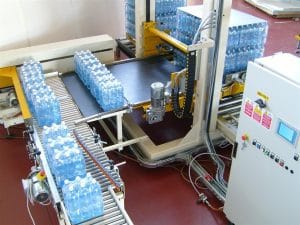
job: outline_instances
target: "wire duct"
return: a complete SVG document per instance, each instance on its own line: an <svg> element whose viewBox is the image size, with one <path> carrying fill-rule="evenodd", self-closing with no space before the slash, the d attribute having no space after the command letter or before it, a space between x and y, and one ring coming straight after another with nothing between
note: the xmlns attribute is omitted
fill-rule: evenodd
<svg viewBox="0 0 300 225"><path fill-rule="evenodd" d="M223 161L217 154L215 150L214 146L210 137L210 123L212 110L213 96L215 87L216 71L217 64L218 60L218 54L220 46L219 42L220 38L221 20L223 11L222 10L224 4L224 0L219 0L219 9L217 13L217 22L218 26L217 27L215 39L215 43L216 43L214 48L213 55L212 67L210 71L210 79L209 92L208 99L209 99L207 108L205 124L205 142L206 144L211 157L216 164L217 166L216 179L219 184L220 184L222 189L226 190L227 184L224 178L225 165Z"/></svg>

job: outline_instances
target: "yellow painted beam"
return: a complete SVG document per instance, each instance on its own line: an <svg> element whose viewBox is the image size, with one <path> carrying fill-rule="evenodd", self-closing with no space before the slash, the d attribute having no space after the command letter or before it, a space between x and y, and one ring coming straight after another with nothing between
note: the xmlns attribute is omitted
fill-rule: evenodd
<svg viewBox="0 0 300 225"><path fill-rule="evenodd" d="M0 77L0 88L4 88L13 86L13 83L11 78L9 77L1 77L1 74Z"/></svg>
<svg viewBox="0 0 300 225"><path fill-rule="evenodd" d="M221 99L227 97L237 95L243 93L244 89L244 83L239 82L235 81L234 83L229 86L222 88L221 95Z"/></svg>
<svg viewBox="0 0 300 225"><path fill-rule="evenodd" d="M143 34L143 57L147 57L157 55L161 54L160 53L157 47L158 46L161 44L163 44L163 41L157 36L149 31L149 27L155 27L157 23L153 22L147 22L143 24L144 33Z"/></svg>
<svg viewBox="0 0 300 225"><path fill-rule="evenodd" d="M24 119L28 119L31 118L31 113L30 113L28 105L22 88L17 72L16 67L6 67L4 68L0 68L0 80L1 82L3 78L3 81L8 80L10 79L15 89L15 90L22 114L22 115ZM2 82L0 85L1 86L2 86Z"/></svg>
<svg viewBox="0 0 300 225"><path fill-rule="evenodd" d="M149 26L148 29L150 32L154 34L158 37L165 41L171 45L175 47L181 51L187 54L188 52L189 54L188 47L188 46L180 41L172 37L166 33L161 31L157 29L153 26Z"/></svg>

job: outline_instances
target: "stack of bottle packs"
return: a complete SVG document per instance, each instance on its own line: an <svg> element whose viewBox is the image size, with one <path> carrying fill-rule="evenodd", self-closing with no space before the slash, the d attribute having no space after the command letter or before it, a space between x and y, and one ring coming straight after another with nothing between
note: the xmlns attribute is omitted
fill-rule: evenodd
<svg viewBox="0 0 300 225"><path fill-rule="evenodd" d="M182 7L187 5L187 0L155 0L155 20L157 23L157 27L161 30L166 31L171 33L175 31L176 23L176 12L178 7ZM135 38L135 0L126 0L125 5L125 16L126 20L125 22L126 28L126 32L130 37Z"/></svg>
<svg viewBox="0 0 300 225"><path fill-rule="evenodd" d="M100 184L88 173L85 177L81 178L82 177L76 177L76 179L72 181L66 180L62 189L63 196L65 205L70 219L72 224L76 224L81 223L87 220L103 215L103 203L102 190Z"/></svg>
<svg viewBox="0 0 300 225"><path fill-rule="evenodd" d="M125 0L125 24L126 32L131 38L135 39L135 0Z"/></svg>
<svg viewBox="0 0 300 225"><path fill-rule="evenodd" d="M51 171L54 176L57 186L62 189L63 198L71 223L75 224L103 215L103 205L102 190L100 184L88 173L86 173L86 164L81 150L70 133L64 122L60 124L54 124L50 127L44 126L42 134L42 140L45 147L46 157Z"/></svg>
<svg viewBox="0 0 300 225"><path fill-rule="evenodd" d="M193 39L195 34L202 20L201 18L194 15L190 13L188 13L183 9L193 9L190 7L180 7L182 8L178 8L177 15L176 27L176 31L175 35L176 39L188 45L192 44Z"/></svg>
<svg viewBox="0 0 300 225"><path fill-rule="evenodd" d="M68 129L63 121L61 124L54 124L50 127L44 126L42 136L43 142L45 147L47 160L49 164L51 171L55 178L58 187L62 187L65 180L74 180L77 176L84 177L86 174L86 167L84 157L81 150L75 141L71 136Z"/></svg>
<svg viewBox="0 0 300 225"><path fill-rule="evenodd" d="M27 101L31 112L37 120L39 126L51 125L53 123L60 123L61 121L60 107L59 102L50 87L46 85L44 76L41 64L38 62L33 60L29 60L24 62L23 66L20 68L19 73L22 84Z"/></svg>
<svg viewBox="0 0 300 225"><path fill-rule="evenodd" d="M117 80L113 75L106 67L106 66L99 61L90 51L79 51L81 52L76 52L74 57L75 63L75 71L84 84L90 91L95 98L98 103L104 111L108 111L120 108L124 106L124 89L120 81Z"/></svg>
<svg viewBox="0 0 300 225"><path fill-rule="evenodd" d="M158 29L172 33L175 31L176 27L176 16L177 8L180 7L186 6L187 3L186 0L156 0L155 3L155 20L157 23L157 27Z"/></svg>
<svg viewBox="0 0 300 225"><path fill-rule="evenodd" d="M226 52L224 75L225 75L246 70L248 61L252 61L256 58L263 56L265 43L268 29L268 25L266 21L248 14L236 10L232 10L230 20L228 35L228 42ZM203 6L190 6L188 7L184 7L178 8L177 17L177 29L174 35L175 38L186 44L191 44L196 33L200 23L207 18L202 18L202 12ZM186 67L186 56L179 51L175 51L175 62L178 66ZM212 26L209 23L208 26Z"/></svg>

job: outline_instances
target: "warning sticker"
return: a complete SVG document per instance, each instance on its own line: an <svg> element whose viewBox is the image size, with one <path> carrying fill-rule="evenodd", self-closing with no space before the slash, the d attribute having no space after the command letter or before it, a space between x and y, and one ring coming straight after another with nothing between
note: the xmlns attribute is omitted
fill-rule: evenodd
<svg viewBox="0 0 300 225"><path fill-rule="evenodd" d="M252 117L253 111L253 104L251 100L249 99L247 99L245 103L244 109L244 113L250 117Z"/></svg>
<svg viewBox="0 0 300 225"><path fill-rule="evenodd" d="M253 112L253 116L252 116L254 120L255 120L260 123L262 118L262 112L259 106L255 106L255 108Z"/></svg>
<svg viewBox="0 0 300 225"><path fill-rule="evenodd" d="M272 121L272 116L273 118L272 114L266 111L266 112L263 113L262 120L261 122L262 126L267 127L265 128L270 129Z"/></svg>
<svg viewBox="0 0 300 225"><path fill-rule="evenodd" d="M258 90L257 95L262 98L266 101L270 100L269 99L269 97L267 95L260 91L259 92Z"/></svg>

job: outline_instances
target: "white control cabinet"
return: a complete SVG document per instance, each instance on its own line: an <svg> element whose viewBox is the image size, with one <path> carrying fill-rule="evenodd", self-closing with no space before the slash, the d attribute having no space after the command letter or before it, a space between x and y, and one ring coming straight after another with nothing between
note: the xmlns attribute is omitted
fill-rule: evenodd
<svg viewBox="0 0 300 225"><path fill-rule="evenodd" d="M248 64L246 84L236 140L237 146L236 151L234 151L225 204L224 211L228 219L235 225L300 225L300 143L299 139L300 123L300 58L289 54L282 54L262 58Z"/></svg>

